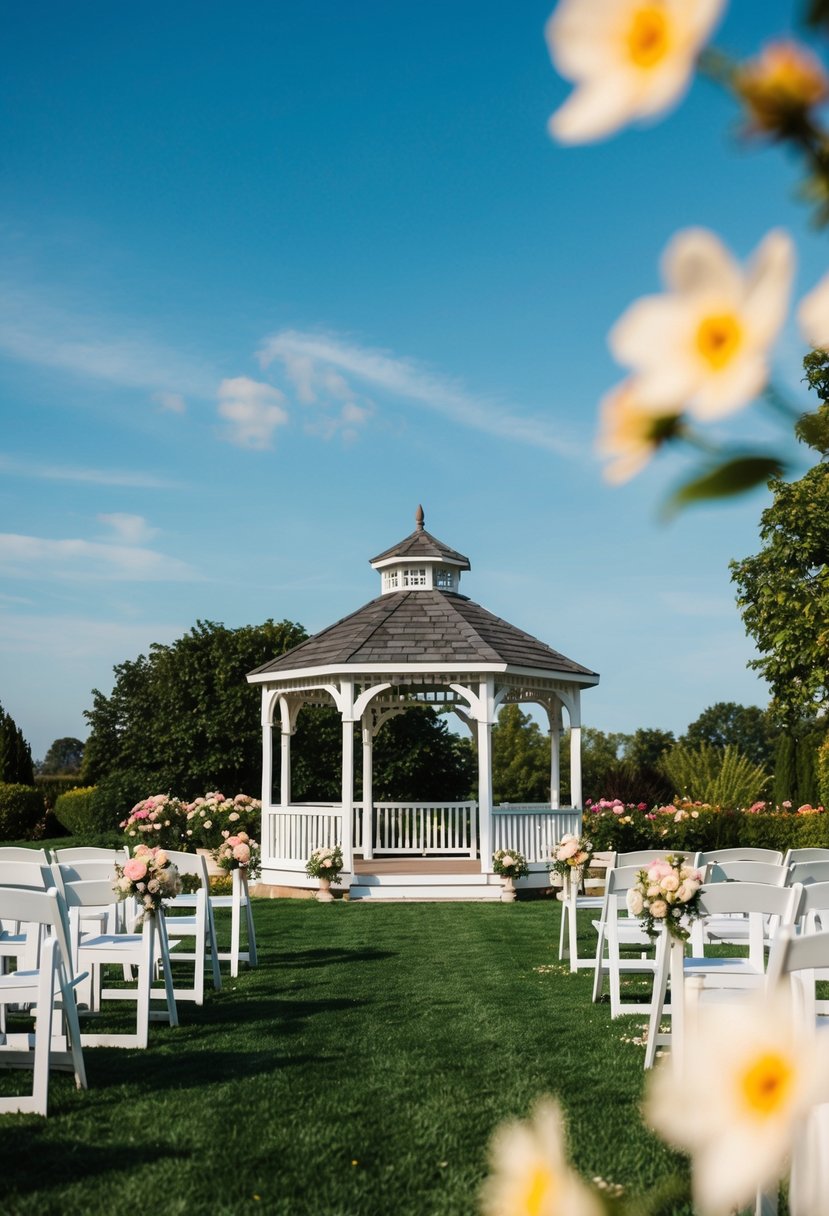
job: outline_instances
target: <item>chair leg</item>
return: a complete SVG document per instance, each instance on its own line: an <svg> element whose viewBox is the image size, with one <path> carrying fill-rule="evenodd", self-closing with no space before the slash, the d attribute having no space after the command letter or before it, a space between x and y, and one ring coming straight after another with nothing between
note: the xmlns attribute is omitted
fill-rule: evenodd
<svg viewBox="0 0 829 1216"><path fill-rule="evenodd" d="M258 967L258 960L252 903L246 885L245 909L247 922L248 940L249 967Z"/></svg>
<svg viewBox="0 0 829 1216"><path fill-rule="evenodd" d="M169 1025L174 1027L179 1025L175 998L168 939L163 910L158 917L157 931L159 937L160 955L162 963ZM153 952L151 950L150 961L148 987L151 983ZM148 1018L149 1016L149 1003L148 1005Z"/></svg>
<svg viewBox="0 0 829 1216"><path fill-rule="evenodd" d="M645 1066L646 1071L654 1066L659 1036L659 1029L663 1016L667 991L669 967L667 936L663 934L657 941L656 950L656 970L654 979L646 1045Z"/></svg>
<svg viewBox="0 0 829 1216"><path fill-rule="evenodd" d="M213 987L215 991L221 991L221 973L214 910L208 894L207 903L207 927L209 942Z"/></svg>

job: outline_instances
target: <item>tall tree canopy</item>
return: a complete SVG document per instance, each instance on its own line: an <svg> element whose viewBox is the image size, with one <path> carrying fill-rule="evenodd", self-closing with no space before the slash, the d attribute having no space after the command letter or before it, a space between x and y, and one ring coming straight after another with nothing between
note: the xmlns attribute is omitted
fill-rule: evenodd
<svg viewBox="0 0 829 1216"><path fill-rule="evenodd" d="M84 754L84 779L90 783L108 783L122 811L149 794L170 791L189 800L215 787L231 795L241 791L256 794L261 784L261 736L259 692L245 682L248 671L285 652L308 636L298 623L268 621L261 625L233 629L208 621L199 621L188 633L169 645L152 644L149 653L117 666L111 695L93 689L93 708L85 713L91 727Z"/></svg>
<svg viewBox="0 0 829 1216"><path fill-rule="evenodd" d="M745 706L731 702L718 702L708 708L689 726L681 741L687 748L698 749L703 742L722 749L732 744L755 764L770 770L773 766L776 743L779 731L767 711L755 706Z"/></svg>
<svg viewBox="0 0 829 1216"><path fill-rule="evenodd" d="M34 784L34 770L30 747L19 728L9 714L0 705L0 781L30 785Z"/></svg>
<svg viewBox="0 0 829 1216"><path fill-rule="evenodd" d="M551 775L550 742L537 723L517 705L507 704L500 711L497 722L492 731L493 798L495 802L540 802L549 799Z"/></svg>
<svg viewBox="0 0 829 1216"><path fill-rule="evenodd" d="M753 637L761 656L750 663L767 679L772 695L772 709L781 720L791 722L811 716L829 704L829 463L829 354L815 351L805 361L806 379L823 402L814 414L804 415L796 429L799 438L821 456L819 461L797 482L772 479L773 504L762 513L760 529L762 548L756 555L731 563L732 577L739 589L737 599L748 633Z"/></svg>
<svg viewBox="0 0 829 1216"><path fill-rule="evenodd" d="M61 774L73 775L80 772L84 753L84 742L71 736L53 740L42 762L38 766L39 773L43 775L56 775Z"/></svg>

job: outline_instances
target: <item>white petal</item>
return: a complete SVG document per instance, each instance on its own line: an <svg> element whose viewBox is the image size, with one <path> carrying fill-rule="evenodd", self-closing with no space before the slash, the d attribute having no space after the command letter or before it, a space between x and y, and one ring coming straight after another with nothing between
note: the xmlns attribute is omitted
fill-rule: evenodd
<svg viewBox="0 0 829 1216"><path fill-rule="evenodd" d="M708 421L726 416L746 406L756 398L766 385L769 375L769 365L763 352L756 352L737 360L728 370L707 377L701 382L697 391L687 404L688 412L700 420Z"/></svg>
<svg viewBox="0 0 829 1216"><path fill-rule="evenodd" d="M552 136L561 143L582 143L602 139L616 131L635 116L634 92L629 75L620 73L612 74L608 73L594 78L576 88L557 111L550 118L548 128Z"/></svg>
<svg viewBox="0 0 829 1216"><path fill-rule="evenodd" d="M685 294L694 294L703 292L722 293L724 297L736 299L742 294L742 276L739 266L725 246L713 232L702 228L690 228L677 233L668 244L662 258L662 271L665 281L672 290Z"/></svg>
<svg viewBox="0 0 829 1216"><path fill-rule="evenodd" d="M749 266L746 283L745 316L749 324L753 341L767 347L774 341L784 322L788 309L795 265L794 247L790 237L783 230L777 229L768 233L756 251Z"/></svg>
<svg viewBox="0 0 829 1216"><path fill-rule="evenodd" d="M545 25L545 37L551 58L557 71L567 79L577 79L602 73L608 68L612 52L611 44L618 20L617 12L627 7L626 0L577 0L562 0Z"/></svg>
<svg viewBox="0 0 829 1216"><path fill-rule="evenodd" d="M673 108L690 88L695 62L693 55L686 56L672 56L661 69L653 69L645 78L638 72L636 111L636 117L651 117Z"/></svg>
<svg viewBox="0 0 829 1216"><path fill-rule="evenodd" d="M689 28L698 48L707 40L724 12L726 0L694 0L690 4L688 0L665 0L665 6L672 14L675 21L684 23Z"/></svg>
<svg viewBox="0 0 829 1216"><path fill-rule="evenodd" d="M824 276L813 290L802 299L798 311L798 321L805 339L813 347L819 349L829 349L829 273Z"/></svg>
<svg viewBox="0 0 829 1216"><path fill-rule="evenodd" d="M673 353L682 343L683 336L687 329L686 310L680 302L667 295L654 295L640 298L632 303L609 332L608 341L612 354L621 364L635 368L644 367L663 361L667 352Z"/></svg>

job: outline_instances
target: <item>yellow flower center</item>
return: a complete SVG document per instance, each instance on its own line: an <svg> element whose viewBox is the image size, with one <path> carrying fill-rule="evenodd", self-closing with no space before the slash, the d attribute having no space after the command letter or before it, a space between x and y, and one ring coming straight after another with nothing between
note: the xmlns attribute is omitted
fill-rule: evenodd
<svg viewBox="0 0 829 1216"><path fill-rule="evenodd" d="M668 53L670 46L670 23L662 7L657 4L639 6L634 12L627 34L627 45L630 58L636 67L650 69L660 62Z"/></svg>
<svg viewBox="0 0 829 1216"><path fill-rule="evenodd" d="M768 1051L757 1058L745 1071L740 1079L742 1096L746 1106L751 1113L763 1117L773 1114L785 1103L792 1087L794 1076L794 1071L788 1058L774 1051Z"/></svg>
<svg viewBox="0 0 829 1216"><path fill-rule="evenodd" d="M522 1197L522 1203L515 1211L522 1216L543 1216L551 1210L551 1203L558 1188L556 1176L548 1166L542 1165L536 1165L533 1169L528 1180L526 1188Z"/></svg>
<svg viewBox="0 0 829 1216"><path fill-rule="evenodd" d="M729 363L742 342L742 328L738 319L734 314L725 313L706 317L699 325L696 336L697 349L702 358L715 370L721 370Z"/></svg>

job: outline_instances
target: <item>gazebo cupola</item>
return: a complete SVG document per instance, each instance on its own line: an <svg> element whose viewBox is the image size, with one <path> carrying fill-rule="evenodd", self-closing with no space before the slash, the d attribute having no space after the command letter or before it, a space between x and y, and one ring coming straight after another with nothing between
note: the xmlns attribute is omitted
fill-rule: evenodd
<svg viewBox="0 0 829 1216"><path fill-rule="evenodd" d="M471 569L468 558L443 543L425 530L423 507L418 505L415 531L396 545L370 560L371 566L381 574L381 587L383 595L404 590L443 591L456 592L459 588L461 571Z"/></svg>

